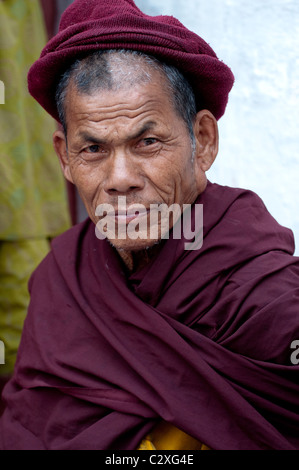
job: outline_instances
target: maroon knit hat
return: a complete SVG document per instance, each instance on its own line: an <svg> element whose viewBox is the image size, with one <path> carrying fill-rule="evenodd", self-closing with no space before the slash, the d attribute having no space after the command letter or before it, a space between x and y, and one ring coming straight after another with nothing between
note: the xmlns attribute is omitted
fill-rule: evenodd
<svg viewBox="0 0 299 470"><path fill-rule="evenodd" d="M67 68L75 60L97 50L112 49L129 49L143 52L156 57L164 62L175 66L186 76L194 90L198 106L210 110L218 120L224 113L228 99L228 95L234 83L234 77L230 69L221 61L217 57L215 53L207 43L197 35L186 28L175 18L167 16L158 16L154 17L143 14L136 6L132 0L75 0L67 9L62 16L58 34L50 40L42 52L40 57L32 66L28 75L28 85L30 94L59 122L55 101L56 87L61 76Z"/></svg>

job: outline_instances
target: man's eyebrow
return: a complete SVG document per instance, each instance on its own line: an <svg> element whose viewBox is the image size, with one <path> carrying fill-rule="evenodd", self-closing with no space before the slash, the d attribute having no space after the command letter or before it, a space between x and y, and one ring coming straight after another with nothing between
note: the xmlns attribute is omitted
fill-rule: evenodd
<svg viewBox="0 0 299 470"><path fill-rule="evenodd" d="M86 132L80 132L78 135L78 139L85 142L91 142L95 144L104 144L105 142L105 140L103 139L99 139L99 138L92 135Z"/></svg>
<svg viewBox="0 0 299 470"><path fill-rule="evenodd" d="M126 139L127 141L134 140L135 140L141 137L148 131L155 127L156 123L153 121L149 121L143 125L140 129L133 134L128 136ZM93 135L83 131L78 134L78 138L82 141L87 142L91 142L94 144L102 145L107 143L107 139L102 139Z"/></svg>
<svg viewBox="0 0 299 470"><path fill-rule="evenodd" d="M152 129L156 126L156 123L153 121L149 121L145 123L142 128L135 133L135 134L128 137L128 140L135 140L141 137L148 131Z"/></svg>

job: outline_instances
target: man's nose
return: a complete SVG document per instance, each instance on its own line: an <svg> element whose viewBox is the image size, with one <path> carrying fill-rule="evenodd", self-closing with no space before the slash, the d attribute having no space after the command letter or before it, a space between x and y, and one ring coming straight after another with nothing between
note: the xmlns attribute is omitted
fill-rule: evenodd
<svg viewBox="0 0 299 470"><path fill-rule="evenodd" d="M104 186L107 193L116 193L125 194L129 192L139 190L144 187L144 180L141 175L139 165L130 157L129 153L120 150L110 157L107 163L108 166L106 170L107 178Z"/></svg>

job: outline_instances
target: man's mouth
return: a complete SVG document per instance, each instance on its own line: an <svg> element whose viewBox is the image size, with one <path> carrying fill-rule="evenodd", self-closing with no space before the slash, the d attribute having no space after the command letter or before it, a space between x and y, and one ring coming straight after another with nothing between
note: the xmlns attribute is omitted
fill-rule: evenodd
<svg viewBox="0 0 299 470"><path fill-rule="evenodd" d="M115 222L116 221L120 223L126 223L126 224L135 219L147 216L149 214L150 210L143 206L137 205L131 205L128 209L120 210L118 209L114 211L107 213L107 216L115 218Z"/></svg>

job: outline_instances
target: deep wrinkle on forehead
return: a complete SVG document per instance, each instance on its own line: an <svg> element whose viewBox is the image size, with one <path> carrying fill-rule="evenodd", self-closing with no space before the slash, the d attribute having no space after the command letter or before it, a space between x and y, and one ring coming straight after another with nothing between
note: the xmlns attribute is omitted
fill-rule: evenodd
<svg viewBox="0 0 299 470"><path fill-rule="evenodd" d="M72 109L72 114L77 114L77 119L82 120L86 119L95 122L113 119L116 117L124 117L133 118L148 112L154 112L163 115L165 110L161 105L161 100L157 99L156 95L165 96L162 90L156 90L152 93L155 97L147 96L143 89L132 91L127 90L126 99L125 101L122 96L118 95L126 92L125 88L115 93L108 91L99 91L99 90L91 95L83 95L75 91L73 96L75 97L76 102L75 109ZM169 107L173 105L169 102Z"/></svg>

